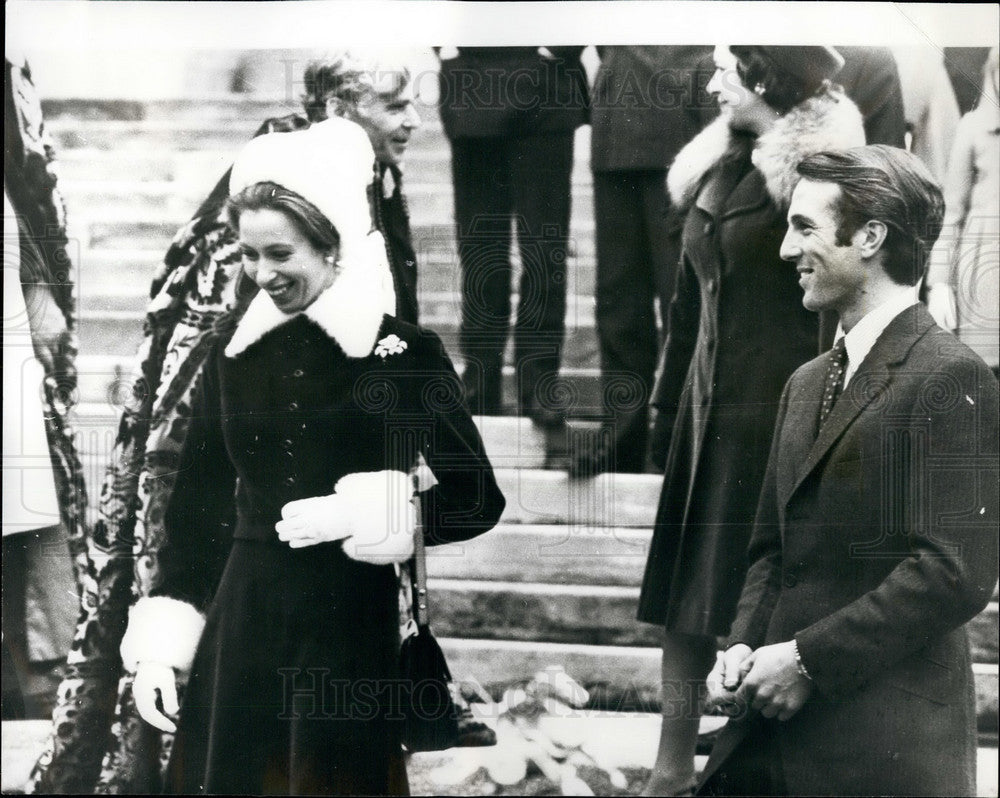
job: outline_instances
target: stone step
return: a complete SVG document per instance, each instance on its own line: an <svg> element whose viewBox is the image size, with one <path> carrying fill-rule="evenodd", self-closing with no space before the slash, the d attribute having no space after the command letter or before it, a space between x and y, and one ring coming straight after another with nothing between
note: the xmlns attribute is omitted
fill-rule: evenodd
<svg viewBox="0 0 1000 798"><path fill-rule="evenodd" d="M662 632L660 627L639 623L635 619L639 593L638 588L589 585L558 585L527 582L507 582L430 579L429 591L432 598L431 620L436 633L441 636L510 641L538 641L594 645L629 646L657 646L661 644Z"/></svg>

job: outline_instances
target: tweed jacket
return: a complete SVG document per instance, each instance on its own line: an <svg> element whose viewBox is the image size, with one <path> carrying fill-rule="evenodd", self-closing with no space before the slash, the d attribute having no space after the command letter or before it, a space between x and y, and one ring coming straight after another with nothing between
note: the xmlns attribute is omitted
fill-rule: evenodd
<svg viewBox="0 0 1000 798"><path fill-rule="evenodd" d="M776 729L783 769L791 794L975 794L975 711L969 645L963 625L987 605L998 576L998 382L978 356L935 324L923 307L918 304L897 315L880 337L816 434L827 365L826 355L805 364L791 376L784 391L749 552L750 563L730 641L759 646L795 639L816 688L801 711ZM710 774L744 731L745 724L731 723L705 771Z"/></svg>

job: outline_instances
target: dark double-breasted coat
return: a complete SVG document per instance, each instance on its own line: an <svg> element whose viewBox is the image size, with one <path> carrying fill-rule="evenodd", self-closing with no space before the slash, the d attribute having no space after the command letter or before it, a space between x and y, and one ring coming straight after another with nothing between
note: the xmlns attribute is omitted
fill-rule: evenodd
<svg viewBox="0 0 1000 798"><path fill-rule="evenodd" d="M180 601L205 612L205 624L192 664L167 777L169 792L380 794L405 790L398 729L392 719L403 689L396 678L399 638L397 575L392 565L374 565L349 558L338 540L293 550L276 536L275 525L288 501L331 494L341 477L387 471L411 472L421 454L439 483L420 496L428 544L466 539L492 528L505 505L476 428L461 402L461 384L437 336L391 317L372 314L343 288L344 274L303 313L290 318L279 312L265 292L257 294L227 344L224 339L208 360L167 517L167 537L159 552L160 584L141 603L176 610ZM363 493L346 494L353 512L377 521L388 509Z"/></svg>
<svg viewBox="0 0 1000 798"><path fill-rule="evenodd" d="M817 435L828 358L821 356L794 372L784 392L750 548L751 563L730 640L755 647L794 639L816 689L790 721L731 722L717 743L705 772L711 775L756 723L771 723L774 750L791 795L974 795L976 767L975 700L968 639L962 625L987 605L998 576L998 385L981 358L936 325L922 306L915 305L894 318L861 364Z"/></svg>
<svg viewBox="0 0 1000 798"><path fill-rule="evenodd" d="M687 634L726 635L732 619L746 567L746 551L782 387L793 370L819 352L818 317L804 309L794 265L780 260L779 248L786 229L785 210L794 180L794 167L809 151L864 143L860 114L841 94L816 96L787 114L757 144L752 165L750 148L734 149L723 117L713 123L683 150L670 174L672 194L684 202L677 170L692 170L689 190L694 196L682 234L683 252L658 382L651 403L674 420L662 488L639 604L638 619ZM731 148L730 155L705 155L720 143ZM705 173L689 163L692 156L708 160Z"/></svg>

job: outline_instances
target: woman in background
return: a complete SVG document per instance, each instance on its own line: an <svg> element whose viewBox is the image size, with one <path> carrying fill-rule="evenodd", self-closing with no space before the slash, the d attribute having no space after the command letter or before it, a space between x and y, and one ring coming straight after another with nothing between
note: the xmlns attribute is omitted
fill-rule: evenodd
<svg viewBox="0 0 1000 798"><path fill-rule="evenodd" d="M795 267L779 259L779 247L787 227L785 216L797 178L795 167L808 153L865 144L861 115L851 101L829 82L844 61L832 47L716 47L716 72L707 88L718 100L723 114L680 151L667 177L672 203L686 211L678 283L671 305L661 372L651 403L659 410L657 432L669 431L669 445L654 440L654 450L666 451L664 481L640 599L638 619L665 627L662 668L663 720L657 760L645 793L651 795L687 794L694 785L694 756L699 720L698 691L713 661L717 637L728 633L746 570L746 552L782 388L791 372L819 352L818 317L804 308Z"/></svg>
<svg viewBox="0 0 1000 798"><path fill-rule="evenodd" d="M990 50L983 72L983 89L978 106L960 120L951 154L944 188L946 209L942 232L932 253L928 274L928 309L940 326L953 331L997 373L1000 368L1000 90L1000 61L997 47Z"/></svg>

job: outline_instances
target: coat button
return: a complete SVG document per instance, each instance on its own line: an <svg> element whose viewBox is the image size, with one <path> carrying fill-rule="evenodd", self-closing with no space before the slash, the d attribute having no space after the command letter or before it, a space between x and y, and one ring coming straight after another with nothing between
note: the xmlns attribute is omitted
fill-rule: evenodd
<svg viewBox="0 0 1000 798"><path fill-rule="evenodd" d="M296 401L291 401L288 405L288 410L294 412L299 410L300 406Z"/></svg>
<svg viewBox="0 0 1000 798"><path fill-rule="evenodd" d="M290 475L283 480L283 484L287 487L293 487L296 483L296 479Z"/></svg>
<svg viewBox="0 0 1000 798"><path fill-rule="evenodd" d="M786 572L783 578L783 583L784 587L789 588L794 588L797 584L797 579L794 573Z"/></svg>
<svg viewBox="0 0 1000 798"><path fill-rule="evenodd" d="M292 376L295 378L300 378L304 375L304 371L301 369L296 369L292 372Z"/></svg>
<svg viewBox="0 0 1000 798"><path fill-rule="evenodd" d="M282 449L286 450L286 451L291 449L293 445L293 441L290 439L286 439L282 441L280 445Z"/></svg>

